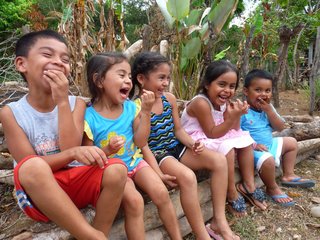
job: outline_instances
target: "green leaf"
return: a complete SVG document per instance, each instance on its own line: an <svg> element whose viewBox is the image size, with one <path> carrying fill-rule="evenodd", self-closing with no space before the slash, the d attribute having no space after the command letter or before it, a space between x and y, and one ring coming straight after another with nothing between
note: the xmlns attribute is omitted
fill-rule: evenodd
<svg viewBox="0 0 320 240"><path fill-rule="evenodd" d="M229 47L225 49L215 55L214 58L215 61L223 59L225 57L226 53L230 48L230 46L227 46Z"/></svg>
<svg viewBox="0 0 320 240"><path fill-rule="evenodd" d="M195 37L191 39L190 39L185 45L182 50L182 56L186 58L191 59L197 56L199 53L201 49L201 42L200 38L196 37Z"/></svg>
<svg viewBox="0 0 320 240"><path fill-rule="evenodd" d="M167 7L168 11L171 15L171 16L179 21L186 17L189 13L190 9L190 1L188 0L168 0L167 3Z"/></svg>
<svg viewBox="0 0 320 240"><path fill-rule="evenodd" d="M238 0L222 0L213 8L212 8L208 16L208 20L212 22L216 33L219 33L224 25L228 19L231 13L236 9L238 2Z"/></svg>
<svg viewBox="0 0 320 240"><path fill-rule="evenodd" d="M166 1L162 0L156 0L156 2L161 11L163 16L164 16L165 20L170 28L172 27L175 20L168 11L166 3Z"/></svg>
<svg viewBox="0 0 320 240"><path fill-rule="evenodd" d="M201 15L201 9L195 9L191 11L185 22L187 25L188 26L194 25L198 25L198 22Z"/></svg>
<svg viewBox="0 0 320 240"><path fill-rule="evenodd" d="M255 35L256 35L256 34L261 32L263 25L263 16L261 14L257 14L255 17L255 21L254 23L255 29L255 33L254 31Z"/></svg>

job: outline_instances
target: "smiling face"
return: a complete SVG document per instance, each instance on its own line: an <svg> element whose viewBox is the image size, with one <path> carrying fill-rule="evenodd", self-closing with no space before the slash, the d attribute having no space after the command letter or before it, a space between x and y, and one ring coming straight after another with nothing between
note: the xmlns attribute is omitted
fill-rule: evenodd
<svg viewBox="0 0 320 240"><path fill-rule="evenodd" d="M268 103L270 103L272 95L272 81L269 79L260 78L256 78L251 81L250 85L246 88L244 88L244 93L247 99L248 104L253 108L259 110L261 109L260 105L261 99Z"/></svg>
<svg viewBox="0 0 320 240"><path fill-rule="evenodd" d="M169 85L170 82L171 68L168 63L161 63L146 76L141 74L138 75L138 80L143 88L144 89L154 92L156 98L160 98L167 89Z"/></svg>
<svg viewBox="0 0 320 240"><path fill-rule="evenodd" d="M70 75L69 55L67 47L64 43L52 38L39 38L36 42L30 49L29 53L26 57L22 56L18 56L15 60L16 67L18 71L24 75L28 82L29 87L33 86L40 90L40 89L45 91L50 92L51 90L49 83L44 79L44 71L51 70L55 70L60 71L66 76Z"/></svg>
<svg viewBox="0 0 320 240"><path fill-rule="evenodd" d="M113 65L106 73L102 82L98 84L98 87L103 90L104 94L103 92L102 98L107 97L108 101L110 101L115 104L120 104L122 103L128 98L130 90L132 89L131 72L131 68L128 62L124 60L124 61L121 62Z"/></svg>
<svg viewBox="0 0 320 240"><path fill-rule="evenodd" d="M237 79L237 75L234 71L230 71L220 75L220 76L205 87L207 91L207 95L210 100L212 103L215 109L220 110L220 106L224 104L234 96L236 88Z"/></svg>

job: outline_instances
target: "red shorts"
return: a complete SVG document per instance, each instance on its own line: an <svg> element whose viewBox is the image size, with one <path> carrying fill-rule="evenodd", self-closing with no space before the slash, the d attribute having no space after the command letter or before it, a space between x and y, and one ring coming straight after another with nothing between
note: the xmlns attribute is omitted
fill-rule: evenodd
<svg viewBox="0 0 320 240"><path fill-rule="evenodd" d="M100 194L102 177L104 172L105 168L113 164L121 164L125 165L123 161L119 159L108 159L108 163L106 165L104 169L102 169L98 166L82 166L70 168L62 169L58 171L53 173L56 180L60 186L67 194L74 203L78 208L83 208L90 204L95 206ZM28 156L18 163L14 170L14 179L16 194L19 206L24 212L28 216L34 220L48 222L49 218L44 215L33 203L29 197L24 191L19 181L18 172L23 163L33 158L39 156Z"/></svg>

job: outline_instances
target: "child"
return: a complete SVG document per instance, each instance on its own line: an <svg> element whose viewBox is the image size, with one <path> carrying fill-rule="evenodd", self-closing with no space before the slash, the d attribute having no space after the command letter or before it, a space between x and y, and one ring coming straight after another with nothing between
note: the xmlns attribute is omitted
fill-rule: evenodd
<svg viewBox="0 0 320 240"><path fill-rule="evenodd" d="M180 124L176 99L172 94L165 91L169 84L170 80L171 67L168 60L160 54L152 52L144 52L137 56L133 63L132 76L134 84L139 87L139 98L135 101L139 105L143 96L143 91L146 90L154 92L156 100L152 107L151 120L151 131L148 142L150 144L142 149L145 158L166 184L172 187L179 186L181 204L186 216L197 239L210 239L209 235L216 239L220 239L219 234L225 239L240 239L231 230L225 216L225 203L227 183L226 167L225 158L220 154L205 149L202 143L195 142L183 129ZM212 173L211 184L212 200L214 216L213 221L206 226L203 223L203 219L199 203L197 191L197 180L193 170L198 170L201 169L207 169Z"/></svg>
<svg viewBox="0 0 320 240"><path fill-rule="evenodd" d="M90 92L92 96L92 106L87 108L85 116L85 133L84 144L98 146L105 152L107 156L115 156L122 159L127 165L129 178L124 191L123 204L125 214L126 232L129 239L144 239L143 204L142 198L139 192L135 189L134 183L145 192L149 195L154 204L158 207L159 215L172 239L182 239L173 205L170 199L169 194L165 186L157 175L143 159L139 149L146 145L150 130L150 113L154 100L154 93L145 91L142 95L142 101L141 110L131 101L127 99L132 86L131 75L131 68L125 56L119 53L101 53L94 56L88 61L87 68L87 78Z"/></svg>
<svg viewBox="0 0 320 240"><path fill-rule="evenodd" d="M303 179L294 174L294 168L297 152L297 141L291 137L284 137L272 138L272 130L280 131L285 128L284 120L279 115L271 103L273 78L271 74L263 70L256 69L249 72L245 79L243 91L250 106L249 112L241 117L241 128L249 132L258 145L255 146L254 157L255 166L259 173L260 177L265 184L267 194L277 203L283 206L290 206L294 205L294 200L281 191L275 180L275 166L280 167L280 158L282 158L282 167L283 171L282 186L309 188L315 185L315 181Z"/></svg>
<svg viewBox="0 0 320 240"><path fill-rule="evenodd" d="M188 104L182 113L181 122L187 133L196 141L202 141L208 149L222 153L227 157L228 173L228 186L227 195L228 209L237 217L246 215L246 206L242 195L248 199L252 204L263 210L266 210L265 195L261 190L255 188L254 179L253 148L252 147L253 141L248 132L243 132L240 128L240 116L246 112L248 107L247 103L239 100L231 103L231 99L234 95L239 81L237 69L227 61L222 60L213 62L208 66L198 89L198 94ZM237 156L241 175L243 181L235 187L234 170L234 164L235 156Z"/></svg>
<svg viewBox="0 0 320 240"><path fill-rule="evenodd" d="M34 220L47 222L51 220L72 234L76 239L105 239L111 227L121 201L126 180L127 169L120 159L107 159L105 154L97 147L80 146L83 133L83 122L85 107L84 101L79 98L68 95L68 82L67 77L70 73L69 56L67 45L62 36L50 30L29 33L20 38L16 45L15 67L28 83L29 92L17 102L13 102L2 108L0 115L0 119L3 125L5 136L10 152L17 163L14 170L14 178L17 197L19 205L26 214ZM78 208L82 208L90 204L96 207L96 215L91 226L82 215ZM82 166L73 167L81 162Z"/></svg>

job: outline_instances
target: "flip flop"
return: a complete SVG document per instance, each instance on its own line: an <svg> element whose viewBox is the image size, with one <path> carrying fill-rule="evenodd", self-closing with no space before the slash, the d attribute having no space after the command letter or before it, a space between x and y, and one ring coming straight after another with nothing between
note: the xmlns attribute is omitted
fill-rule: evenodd
<svg viewBox="0 0 320 240"><path fill-rule="evenodd" d="M276 195L270 196L274 203L275 203L283 207L290 207L295 205L295 201L286 202L284 203L276 201L279 199L288 198L289 198L287 194L280 194Z"/></svg>
<svg viewBox="0 0 320 240"><path fill-rule="evenodd" d="M211 228L210 223L208 223L207 225L206 223L206 227L205 225L207 231L211 238L215 239L216 240L222 240L224 239Z"/></svg>
<svg viewBox="0 0 320 240"><path fill-rule="evenodd" d="M301 177L296 177L298 178L295 178L289 181L283 181L281 182L282 186L289 187L295 187L306 188L310 188L315 186L315 181L306 179L302 179Z"/></svg>

